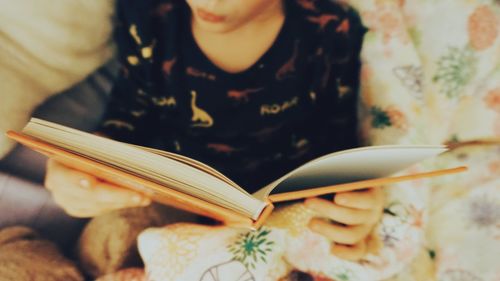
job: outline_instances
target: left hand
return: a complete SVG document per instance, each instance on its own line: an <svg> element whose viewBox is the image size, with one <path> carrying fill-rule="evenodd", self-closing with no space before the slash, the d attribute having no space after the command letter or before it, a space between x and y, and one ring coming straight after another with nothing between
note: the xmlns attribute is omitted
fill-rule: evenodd
<svg viewBox="0 0 500 281"><path fill-rule="evenodd" d="M321 214L321 218L315 218L310 221L309 226L313 231L323 235L332 242L332 246L331 250L333 254L343 259L355 261L361 259L367 252L367 239L371 232L382 216L384 200L383 191L379 186L366 189L335 194L333 202L319 198L310 198L305 201L307 207ZM326 222L323 218L331 220Z"/></svg>

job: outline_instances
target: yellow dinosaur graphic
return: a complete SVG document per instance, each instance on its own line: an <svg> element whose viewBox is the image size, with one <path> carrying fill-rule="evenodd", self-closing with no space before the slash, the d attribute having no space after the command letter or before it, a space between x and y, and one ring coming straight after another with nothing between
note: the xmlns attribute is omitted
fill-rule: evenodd
<svg viewBox="0 0 500 281"><path fill-rule="evenodd" d="M205 111L197 106L196 103L197 95L196 91L191 91L191 106L193 114L191 120L194 122L199 122L197 123L192 124L193 127L210 127L212 126L214 122L212 117Z"/></svg>
<svg viewBox="0 0 500 281"><path fill-rule="evenodd" d="M155 46L156 42L156 41L152 40L154 41L148 46L144 46L144 43L139 35L136 24L132 24L129 28L129 33L132 37L136 43L137 45L141 47L140 51L141 55L144 59L151 59L153 55L153 50ZM132 63L130 57L132 56L129 56L129 63L133 65L137 65L139 62L134 59L133 58L134 63Z"/></svg>
<svg viewBox="0 0 500 281"><path fill-rule="evenodd" d="M176 99L172 96L170 97L163 97L159 98L155 97L152 98L152 102L156 105L161 107L168 106L168 107L177 105Z"/></svg>
<svg viewBox="0 0 500 281"><path fill-rule="evenodd" d="M138 45L142 45L142 41L139 35L138 36L137 25L133 24L131 26L130 24L129 31L130 35L132 36L134 40Z"/></svg>

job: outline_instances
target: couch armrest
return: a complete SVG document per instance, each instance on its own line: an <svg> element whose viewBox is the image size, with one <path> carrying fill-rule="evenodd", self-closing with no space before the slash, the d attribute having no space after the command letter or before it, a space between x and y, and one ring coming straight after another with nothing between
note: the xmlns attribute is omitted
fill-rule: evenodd
<svg viewBox="0 0 500 281"><path fill-rule="evenodd" d="M50 192L41 185L4 173L0 172L0 228L16 225L22 225L31 227L39 231L41 235L53 241L57 242L62 249L67 249L76 240L83 225L86 220L70 217L51 199Z"/></svg>
<svg viewBox="0 0 500 281"><path fill-rule="evenodd" d="M97 126L104 111L107 101L108 94L111 90L112 83L119 67L116 61L112 60L81 82L70 89L60 94L53 96L46 101L34 111L33 116L39 118L58 123L74 128L86 131L91 131ZM10 153L0 160L0 171L39 183L43 181L45 170L45 166L46 158L31 150L17 145Z"/></svg>

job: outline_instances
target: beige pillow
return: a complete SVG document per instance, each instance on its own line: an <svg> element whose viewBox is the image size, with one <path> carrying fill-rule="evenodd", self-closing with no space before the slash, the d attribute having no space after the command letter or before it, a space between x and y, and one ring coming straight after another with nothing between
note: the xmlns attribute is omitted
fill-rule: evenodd
<svg viewBox="0 0 500 281"><path fill-rule="evenodd" d="M137 236L145 229L151 227L157 227L172 223L181 221L186 222L193 222L197 219L195 215L177 210L163 205L154 204L150 206L142 208L131 208L114 211L92 219L86 226L79 239L77 249L77 255L82 269L89 275L93 277L97 277L115 272L121 269L133 266L141 266L142 262L137 249Z"/></svg>
<svg viewBox="0 0 500 281"><path fill-rule="evenodd" d="M74 263L63 256L54 244L46 240L42 240L35 232L28 228L24 227L10 227L0 230L0 280L20 280L43 281L57 281L61 280L70 281L83 281L84 279Z"/></svg>
<svg viewBox="0 0 500 281"><path fill-rule="evenodd" d="M12 142L5 137L4 132L10 129L20 130L25 124L34 108L49 96L65 89L80 81L110 58L113 49L110 38L112 30L112 16L114 12L114 0L48 0L44 1L34 0L0 0L0 70L0 159L4 156L12 146Z"/></svg>

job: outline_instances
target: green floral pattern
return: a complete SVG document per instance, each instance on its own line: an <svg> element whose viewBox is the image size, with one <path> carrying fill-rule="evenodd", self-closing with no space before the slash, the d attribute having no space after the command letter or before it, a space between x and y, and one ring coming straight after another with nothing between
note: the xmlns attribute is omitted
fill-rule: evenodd
<svg viewBox="0 0 500 281"><path fill-rule="evenodd" d="M476 69L477 59L471 49L467 47L461 49L456 47L449 47L448 52L439 59L437 63L438 68L436 73L433 78L433 83L441 83L441 92L447 95L447 97L451 98L459 96L461 91L465 85L467 85L476 73Z"/></svg>
<svg viewBox="0 0 500 281"><path fill-rule="evenodd" d="M375 106L370 109L370 113L372 117L372 127L374 128L381 129L392 126L391 118L390 117L388 113L381 108L376 106Z"/></svg>
<svg viewBox="0 0 500 281"><path fill-rule="evenodd" d="M257 263L262 262L267 263L266 257L272 250L273 244L274 246L274 241L269 240L269 235L272 230L261 228L260 229L239 235L234 243L228 246L228 251L234 255L234 260L238 261L245 265L247 268L252 269L256 268Z"/></svg>

